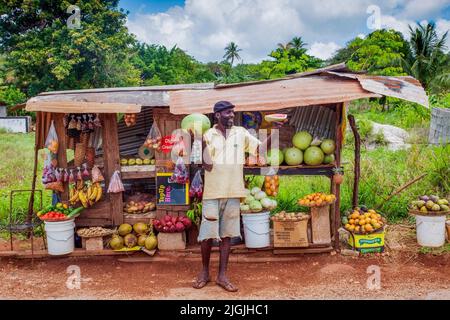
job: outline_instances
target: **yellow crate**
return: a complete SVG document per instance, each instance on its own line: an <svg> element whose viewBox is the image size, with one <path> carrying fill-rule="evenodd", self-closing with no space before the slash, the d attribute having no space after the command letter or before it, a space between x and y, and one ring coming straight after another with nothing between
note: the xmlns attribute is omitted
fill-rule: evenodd
<svg viewBox="0 0 450 320"><path fill-rule="evenodd" d="M357 249L375 248L384 247L385 241L385 231L384 229L381 231L369 234L358 234L350 233L349 239L348 242L351 247Z"/></svg>

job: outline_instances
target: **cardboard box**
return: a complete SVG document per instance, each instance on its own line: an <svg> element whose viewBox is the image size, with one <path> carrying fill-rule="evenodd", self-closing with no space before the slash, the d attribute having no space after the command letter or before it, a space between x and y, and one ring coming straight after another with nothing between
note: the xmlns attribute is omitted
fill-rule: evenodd
<svg viewBox="0 0 450 320"><path fill-rule="evenodd" d="M158 249L161 250L182 250L186 248L186 237L185 232L168 233L164 233L160 232L157 236L158 244Z"/></svg>
<svg viewBox="0 0 450 320"><path fill-rule="evenodd" d="M308 226L308 220L303 220L301 221L273 221L273 225L274 247L283 247L287 248L298 247L309 247L307 230Z"/></svg>
<svg viewBox="0 0 450 320"><path fill-rule="evenodd" d="M378 232L369 234L356 234L350 233L348 241L349 245L353 248L363 253L376 252L384 252L385 236L385 231L383 230Z"/></svg>
<svg viewBox="0 0 450 320"><path fill-rule="evenodd" d="M88 251L95 251L102 250L104 249L103 244L103 237L98 237L84 238L83 236L82 241L82 248L86 249Z"/></svg>

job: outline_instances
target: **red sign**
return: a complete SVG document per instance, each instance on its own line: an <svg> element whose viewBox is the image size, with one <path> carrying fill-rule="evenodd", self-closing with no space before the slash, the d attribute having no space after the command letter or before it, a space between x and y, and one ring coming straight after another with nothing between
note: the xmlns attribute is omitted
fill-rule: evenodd
<svg viewBox="0 0 450 320"><path fill-rule="evenodd" d="M169 153L172 149L172 148L176 141L175 138L177 137L170 135L162 138L161 149L162 152L165 153Z"/></svg>

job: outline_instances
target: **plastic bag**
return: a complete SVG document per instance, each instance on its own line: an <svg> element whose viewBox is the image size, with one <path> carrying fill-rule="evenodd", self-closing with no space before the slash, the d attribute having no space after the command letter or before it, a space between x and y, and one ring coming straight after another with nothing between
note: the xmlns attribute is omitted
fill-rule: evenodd
<svg viewBox="0 0 450 320"><path fill-rule="evenodd" d="M63 182L59 181L54 181L56 182L53 182L45 184L45 189L51 190L59 192L64 192L64 189Z"/></svg>
<svg viewBox="0 0 450 320"><path fill-rule="evenodd" d="M58 143L58 139L54 125L54 121L52 120L49 131L46 138L45 143L45 147L49 149L48 150L54 154L57 154L59 145Z"/></svg>
<svg viewBox="0 0 450 320"><path fill-rule="evenodd" d="M189 182L189 173L184 162L182 157L178 157L177 161L175 166L173 175L168 179L169 183L175 183L184 184L188 182Z"/></svg>
<svg viewBox="0 0 450 320"><path fill-rule="evenodd" d="M201 164L202 162L202 141L198 139L197 139L193 141L190 157L190 162L196 164Z"/></svg>
<svg viewBox="0 0 450 320"><path fill-rule="evenodd" d="M200 170L198 170L195 175L190 186L189 193L189 194L191 198L196 198L200 199L202 198L203 190L203 181L201 177Z"/></svg>
<svg viewBox="0 0 450 320"><path fill-rule="evenodd" d="M154 121L145 141L144 145L148 147L149 148L154 149L158 151L161 151L162 136L160 131L155 121Z"/></svg>
<svg viewBox="0 0 450 320"><path fill-rule="evenodd" d="M107 193L117 193L124 192L125 190L119 175L119 171L117 169L113 174L110 181L108 188Z"/></svg>
<svg viewBox="0 0 450 320"><path fill-rule="evenodd" d="M51 152L48 152L45 159L44 164L42 179L42 183L45 184L57 181L55 171L56 164L55 163Z"/></svg>
<svg viewBox="0 0 450 320"><path fill-rule="evenodd" d="M104 181L104 178L100 170L95 164L91 171L92 176L92 180L94 184L95 183L99 182Z"/></svg>

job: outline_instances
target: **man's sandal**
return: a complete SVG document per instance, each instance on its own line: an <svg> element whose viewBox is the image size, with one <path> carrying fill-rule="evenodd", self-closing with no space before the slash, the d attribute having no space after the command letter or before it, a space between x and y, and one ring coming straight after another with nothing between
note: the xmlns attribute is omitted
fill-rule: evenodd
<svg viewBox="0 0 450 320"><path fill-rule="evenodd" d="M206 286L210 281L209 277L208 279L204 280L206 279L196 279L196 280L193 284L193 288L198 289L200 289Z"/></svg>
<svg viewBox="0 0 450 320"><path fill-rule="evenodd" d="M229 292L237 292L238 290L238 288L234 286L234 285L229 282L222 282L217 280L216 283L218 285L224 289Z"/></svg>

